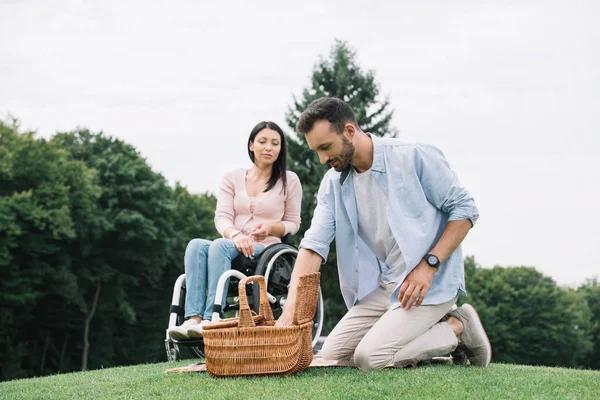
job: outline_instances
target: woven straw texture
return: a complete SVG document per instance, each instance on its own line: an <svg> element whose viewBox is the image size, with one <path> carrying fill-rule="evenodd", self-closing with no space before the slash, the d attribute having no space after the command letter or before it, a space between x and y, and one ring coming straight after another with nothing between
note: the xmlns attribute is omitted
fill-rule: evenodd
<svg viewBox="0 0 600 400"><path fill-rule="evenodd" d="M313 318L315 314L318 298L320 273L301 275L298 286L292 326L276 327L271 308L268 301L264 276L252 276L241 280L239 284L240 312L239 318L231 319L203 327L204 346L207 370L212 377L262 375L277 375L286 376L303 370L309 366L313 359L312 338ZM260 314L253 317L247 301L246 284L257 280L260 288Z"/></svg>

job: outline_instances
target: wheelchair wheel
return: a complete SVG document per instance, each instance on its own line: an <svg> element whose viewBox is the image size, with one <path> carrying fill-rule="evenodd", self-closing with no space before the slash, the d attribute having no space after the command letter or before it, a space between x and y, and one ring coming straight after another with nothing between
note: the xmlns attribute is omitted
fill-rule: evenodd
<svg viewBox="0 0 600 400"><path fill-rule="evenodd" d="M197 346L187 346L192 355L197 358L205 358L204 349L204 344L201 340ZM185 304L186 290L185 281L184 281L180 295L179 304ZM185 320L184 315L177 315L177 325L181 325ZM180 359L179 350L177 348L177 359Z"/></svg>
<svg viewBox="0 0 600 400"><path fill-rule="evenodd" d="M281 243L269 247L260 255L260 259L257 265L255 274L264 276L267 283L267 292L273 296L275 300L271 306L275 320L280 317L282 313L282 308L287 299L288 288L291 278L294 265L298 252L296 248L290 245ZM323 300L321 290L319 290L319 296L314 320L313 335L313 348L320 335L322 328L324 311L323 308ZM258 314L260 303L260 295L259 290L253 290L253 302Z"/></svg>
<svg viewBox="0 0 600 400"><path fill-rule="evenodd" d="M204 346L203 342L198 346L189 346L188 348L194 357L199 358L205 358L204 350Z"/></svg>

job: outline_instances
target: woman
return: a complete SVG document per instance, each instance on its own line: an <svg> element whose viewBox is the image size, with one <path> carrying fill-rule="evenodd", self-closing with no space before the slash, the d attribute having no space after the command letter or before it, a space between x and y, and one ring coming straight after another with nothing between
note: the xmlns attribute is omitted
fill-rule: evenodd
<svg viewBox="0 0 600 400"><path fill-rule="evenodd" d="M220 187L215 216L215 224L218 231L223 237L212 242L204 239L193 239L187 246L184 259L187 289L185 305L185 315L187 319L182 325L169 329L170 336L176 339L201 337L202 325L210 321L219 277L226 271L230 269L232 260L241 253L247 257L257 257L268 245L280 242L284 235L297 233L300 223L302 190L297 174L286 170L287 158L285 137L280 127L272 122L261 122L251 131L248 142L248 153L253 165L248 169L235 169L225 174Z"/></svg>

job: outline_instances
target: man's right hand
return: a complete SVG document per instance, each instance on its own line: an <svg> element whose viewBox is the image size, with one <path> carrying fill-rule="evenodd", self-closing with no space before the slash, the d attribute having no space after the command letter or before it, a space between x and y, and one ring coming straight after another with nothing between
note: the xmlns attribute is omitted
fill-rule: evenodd
<svg viewBox="0 0 600 400"><path fill-rule="evenodd" d="M291 307L285 307L284 305L282 314L276 322L275 326L280 326L284 327L287 326L291 326L293 321L293 308Z"/></svg>
<svg viewBox="0 0 600 400"><path fill-rule="evenodd" d="M301 248L298 253L298 256L295 263L289 285L288 286L288 294L287 299L283 306L283 311L275 326L291 326L293 322L293 315L296 296L296 291L300 276L318 271L323 260L317 253L307 249Z"/></svg>

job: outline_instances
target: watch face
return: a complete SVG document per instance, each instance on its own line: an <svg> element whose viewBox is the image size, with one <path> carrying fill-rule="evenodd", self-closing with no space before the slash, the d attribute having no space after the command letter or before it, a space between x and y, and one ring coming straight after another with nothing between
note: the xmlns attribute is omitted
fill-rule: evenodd
<svg viewBox="0 0 600 400"><path fill-rule="evenodd" d="M431 255L427 257L427 260L428 264L432 265L436 265L439 261L435 255Z"/></svg>

